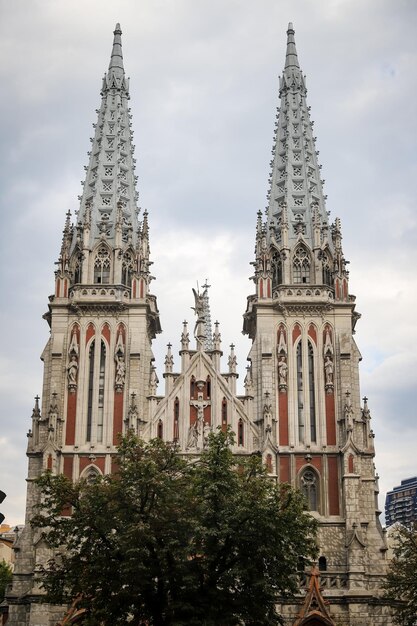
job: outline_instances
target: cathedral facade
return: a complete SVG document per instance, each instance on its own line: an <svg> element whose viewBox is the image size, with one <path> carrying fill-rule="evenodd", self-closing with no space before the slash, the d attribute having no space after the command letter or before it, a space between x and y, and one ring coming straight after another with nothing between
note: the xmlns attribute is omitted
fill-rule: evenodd
<svg viewBox="0 0 417 626"><path fill-rule="evenodd" d="M40 534L29 523L38 496L33 481L47 469L74 479L112 472L119 433L132 429L145 440L156 437L175 442L181 455L194 460L205 446L210 430L231 427L236 434L234 452L240 455L261 454L271 479L292 484L304 493L311 512L319 522L320 557L316 568L302 580L297 601L278 601L287 625L391 626L391 620L381 587L386 569L387 542L379 521L377 477L374 466L374 440L366 397L361 403L358 368L360 355L353 336L358 316L343 253L340 220L329 223L303 75L298 61L292 24L288 25L285 64L279 87L281 104L276 119L267 212L258 212L253 270L254 292L248 296L243 329L252 342L242 396L237 394L236 356L232 345L224 372L221 367L222 348L218 324L211 325L208 286L194 292L195 323L182 329L179 371L175 371L170 343L164 363L164 394L160 393L151 342L161 330L156 297L150 293L151 273L148 215L138 210L128 82L124 72L120 25L116 26L109 68L103 80L100 106L76 223L67 215L55 278L55 290L45 315L51 334L43 353L44 373L42 399L36 398L28 440L29 467L26 524L17 542L15 576L8 597L10 626L51 626L61 619L66 608L44 605L37 570L48 554Z"/></svg>

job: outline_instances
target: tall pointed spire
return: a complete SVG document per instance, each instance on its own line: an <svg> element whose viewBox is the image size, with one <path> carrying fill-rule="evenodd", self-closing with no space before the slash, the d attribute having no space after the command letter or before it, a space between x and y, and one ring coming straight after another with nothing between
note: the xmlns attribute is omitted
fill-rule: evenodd
<svg viewBox="0 0 417 626"><path fill-rule="evenodd" d="M98 116L97 123L92 125L95 130L91 149L88 153L89 161L84 182L77 222L79 226L87 225L91 214L91 222L88 235L84 237L84 246L91 250L99 241L105 241L112 248L122 248L132 236L132 247L137 244L138 215L135 168L133 137L130 111L128 107L129 93L129 85L124 73L120 25L116 24L108 72L104 75L101 92L102 100L100 108L96 111ZM74 236L72 247L74 249L77 241ZM117 209L121 205L121 216Z"/></svg>
<svg viewBox="0 0 417 626"><path fill-rule="evenodd" d="M321 245L328 231L328 221L322 182L315 144L316 139L313 135L313 123L310 119L310 109L307 105L305 79L300 68L296 49L293 24L289 23L287 34L287 43L284 69L280 82L281 109L277 115L273 148L272 171L270 177L269 205L267 209L268 219L267 231L270 238L274 238L279 246L283 246L282 231L285 209L287 211L289 226L287 244L291 250L301 238L312 249L318 244L314 240L315 225L322 234Z"/></svg>

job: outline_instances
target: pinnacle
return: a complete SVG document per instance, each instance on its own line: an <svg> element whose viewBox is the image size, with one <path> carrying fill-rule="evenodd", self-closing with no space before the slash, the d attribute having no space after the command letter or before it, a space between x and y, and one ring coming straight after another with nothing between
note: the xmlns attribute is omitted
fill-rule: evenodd
<svg viewBox="0 0 417 626"><path fill-rule="evenodd" d="M121 36L122 32L119 23L117 23L114 32L113 31L114 37L112 51L109 66L109 73L113 72L117 79L123 78L124 74L123 57L122 51Z"/></svg>
<svg viewBox="0 0 417 626"><path fill-rule="evenodd" d="M287 35L287 45L286 54L285 69L294 68L300 69L295 43L294 33L295 33L292 22L290 22L288 26Z"/></svg>

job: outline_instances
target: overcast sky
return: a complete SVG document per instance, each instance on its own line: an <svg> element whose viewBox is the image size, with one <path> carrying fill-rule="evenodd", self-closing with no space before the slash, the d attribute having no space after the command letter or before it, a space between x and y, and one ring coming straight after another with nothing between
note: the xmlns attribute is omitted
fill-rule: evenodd
<svg viewBox="0 0 417 626"><path fill-rule="evenodd" d="M150 212L153 291L157 296L164 333L155 343L156 360L161 368L166 342L171 341L177 354L182 319L192 319L192 288L197 280L210 279L212 319L219 319L224 352L233 340L242 372L250 343L241 333L246 298L253 290L249 263L253 258L256 211L265 207L279 76L284 64L287 23L294 22L299 60L307 79L308 95L331 218L341 217L345 255L350 261L350 285L363 319L358 323L356 339L362 352L361 391L369 397L383 509L385 493L405 477L417 475L416 451L417 313L417 113L417 2L411 0L185 0L0 0L1 160L0 178L1 226L1 356L0 488L8 494L0 508L11 525L24 521L27 434L35 394L41 393L42 367L39 357L48 338L48 325L42 318L52 286L66 210L76 211L100 95L101 78L108 65L115 23L120 20L126 73L131 77L131 103L139 176L140 205Z"/></svg>

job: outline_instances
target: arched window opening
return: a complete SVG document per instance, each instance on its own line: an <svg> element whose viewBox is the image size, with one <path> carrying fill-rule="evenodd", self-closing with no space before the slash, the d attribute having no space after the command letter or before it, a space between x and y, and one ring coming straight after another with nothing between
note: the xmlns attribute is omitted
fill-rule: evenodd
<svg viewBox="0 0 417 626"><path fill-rule="evenodd" d="M311 469L307 469L302 473L300 481L300 485L301 491L305 497L309 510L314 511L318 511L318 490L317 477L315 472Z"/></svg>
<svg viewBox="0 0 417 626"><path fill-rule="evenodd" d="M267 472L271 474L273 473L272 456L269 452L266 457L266 466Z"/></svg>
<svg viewBox="0 0 417 626"><path fill-rule="evenodd" d="M282 262L280 254L281 253L275 252L272 258L271 266L272 272L272 287L274 288L282 284L283 281L282 276Z"/></svg>
<svg viewBox="0 0 417 626"><path fill-rule="evenodd" d="M101 284L109 284L110 278L110 255L109 251L106 246L101 246L98 250L96 256L94 266L94 283Z"/></svg>
<svg viewBox="0 0 417 626"><path fill-rule="evenodd" d="M190 382L190 397L191 399L195 399L196 388L196 384L194 376L192 376Z"/></svg>
<svg viewBox="0 0 417 626"><path fill-rule="evenodd" d="M221 414L221 426L222 432L226 432L227 428L227 402L225 398L224 397L222 401Z"/></svg>
<svg viewBox="0 0 417 626"><path fill-rule="evenodd" d="M207 398L210 398L211 396L211 381L210 376L208 376L206 382L206 388Z"/></svg>
<svg viewBox="0 0 417 626"><path fill-rule="evenodd" d="M86 441L91 442L92 426L93 400L94 380L94 372L95 350L95 341L93 340L90 346L89 355L89 365L88 372L89 370L88 387L87 412L87 418Z"/></svg>
<svg viewBox="0 0 417 626"><path fill-rule="evenodd" d="M133 275L133 261L132 257L130 253L126 253L123 255L122 266L122 284L128 287L131 287L131 283Z"/></svg>
<svg viewBox="0 0 417 626"><path fill-rule="evenodd" d="M177 397L174 402L174 419L173 440L178 442L179 438L179 401Z"/></svg>
<svg viewBox="0 0 417 626"><path fill-rule="evenodd" d="M104 341L101 341L100 361L99 372L98 402L97 423L97 441L102 443L103 439L104 410L105 375L106 351Z"/></svg>
<svg viewBox="0 0 417 626"><path fill-rule="evenodd" d="M311 442L316 442L316 413L315 390L315 384L314 361L314 352L313 347L310 341L308 343L308 365L309 387L310 423L310 432Z"/></svg>
<svg viewBox="0 0 417 626"><path fill-rule="evenodd" d="M243 446L244 444L244 426L242 418L240 418L238 424L238 444L239 446Z"/></svg>
<svg viewBox="0 0 417 626"><path fill-rule="evenodd" d="M293 282L296 284L306 284L310 283L310 258L305 247L299 246L294 254L293 265Z"/></svg>
<svg viewBox="0 0 417 626"><path fill-rule="evenodd" d="M331 268L330 260L328 256L326 256L323 260L322 270L322 274L323 284L330 286L334 285L333 284Z"/></svg>
<svg viewBox="0 0 417 626"><path fill-rule="evenodd" d="M157 437L161 439L163 439L163 424L161 419L159 419L157 427Z"/></svg>
<svg viewBox="0 0 417 626"><path fill-rule="evenodd" d="M82 273L82 263L81 256L77 256L74 266L73 278L73 282L74 284L78 284L82 282L82 277L81 279Z"/></svg>
<svg viewBox="0 0 417 626"><path fill-rule="evenodd" d="M87 483L88 484L90 485L96 482L100 474L97 469L93 468L95 467L90 467L85 473L83 477Z"/></svg>
<svg viewBox="0 0 417 626"><path fill-rule="evenodd" d="M303 381L303 370L302 347L301 340L297 345L296 354L297 376L297 401L298 419L299 441L303 444L305 435L304 408Z"/></svg>
<svg viewBox="0 0 417 626"><path fill-rule="evenodd" d="M327 561L325 556L320 556L318 562L318 567L319 571L327 571Z"/></svg>

